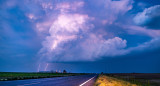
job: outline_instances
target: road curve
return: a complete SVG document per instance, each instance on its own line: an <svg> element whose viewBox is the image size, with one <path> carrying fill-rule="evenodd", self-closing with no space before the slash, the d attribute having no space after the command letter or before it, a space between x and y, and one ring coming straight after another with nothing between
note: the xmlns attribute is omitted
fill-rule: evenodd
<svg viewBox="0 0 160 86"><path fill-rule="evenodd" d="M94 74L92 75L85 75L73 76L63 77L49 78L33 79L23 80L7 81L0 81L0 86L93 86L94 83L97 77L98 76Z"/></svg>

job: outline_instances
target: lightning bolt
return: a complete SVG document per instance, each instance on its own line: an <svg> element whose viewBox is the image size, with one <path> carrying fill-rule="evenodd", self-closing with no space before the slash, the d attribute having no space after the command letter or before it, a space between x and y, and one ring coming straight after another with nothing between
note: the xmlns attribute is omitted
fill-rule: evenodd
<svg viewBox="0 0 160 86"><path fill-rule="evenodd" d="M48 63L47 63L45 68L45 72L46 71L48 67Z"/></svg>
<svg viewBox="0 0 160 86"><path fill-rule="evenodd" d="M40 68L40 64L39 64L37 72L39 72Z"/></svg>

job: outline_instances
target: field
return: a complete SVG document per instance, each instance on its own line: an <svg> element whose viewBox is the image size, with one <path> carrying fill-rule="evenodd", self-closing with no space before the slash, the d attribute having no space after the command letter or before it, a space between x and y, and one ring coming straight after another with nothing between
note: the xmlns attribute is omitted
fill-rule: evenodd
<svg viewBox="0 0 160 86"><path fill-rule="evenodd" d="M36 72L32 73L28 73L24 72L26 73L22 72L0 72L0 81L16 80L31 79L43 78L58 77L71 76L78 75L82 75L82 73L40 73Z"/></svg>
<svg viewBox="0 0 160 86"><path fill-rule="evenodd" d="M99 82L95 82L98 83L100 84L97 84L95 85L97 86L121 86L120 84L123 84L122 86L160 86L160 74L148 73L116 73L114 74L104 74L98 78L100 78L104 77L102 78L104 79L103 81L101 78L101 82L102 83L104 84L104 82L111 82L113 83L109 85L98 85L101 84ZM118 84L120 85L114 85L116 83L120 83ZM100 80L100 79L97 79L97 81ZM106 78L107 81L105 81Z"/></svg>
<svg viewBox="0 0 160 86"><path fill-rule="evenodd" d="M115 78L104 75L100 75L96 81L95 84L95 86L137 86L139 85L133 84L131 83L126 81Z"/></svg>
<svg viewBox="0 0 160 86"><path fill-rule="evenodd" d="M123 73L125 74L121 73L123 74L118 73L116 74L108 74L111 76L121 79L128 81L132 83L141 84L139 85L146 86L160 86L160 74L156 73L125 73L127 74Z"/></svg>

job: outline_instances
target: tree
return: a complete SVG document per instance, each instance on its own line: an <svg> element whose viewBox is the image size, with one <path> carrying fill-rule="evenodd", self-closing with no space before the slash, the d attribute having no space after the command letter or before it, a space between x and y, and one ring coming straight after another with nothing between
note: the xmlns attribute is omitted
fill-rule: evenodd
<svg viewBox="0 0 160 86"><path fill-rule="evenodd" d="M65 70L63 70L63 73L67 73L67 71Z"/></svg>

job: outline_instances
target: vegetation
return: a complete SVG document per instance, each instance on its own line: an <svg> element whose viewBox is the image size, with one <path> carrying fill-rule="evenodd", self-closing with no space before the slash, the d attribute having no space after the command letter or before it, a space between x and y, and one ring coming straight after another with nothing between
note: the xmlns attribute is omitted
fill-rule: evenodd
<svg viewBox="0 0 160 86"><path fill-rule="evenodd" d="M99 75L98 79L96 81L95 86L139 86L135 84L133 84L131 83L126 81L115 78L104 75Z"/></svg>
<svg viewBox="0 0 160 86"><path fill-rule="evenodd" d="M129 82L133 84L135 84L139 86L160 86L160 74L156 73L158 74L154 73L119 73L115 74L107 74L107 76L113 77L121 80Z"/></svg>
<svg viewBox="0 0 160 86"><path fill-rule="evenodd" d="M126 81L130 83L135 84L138 86L150 86L150 84L149 80L143 80L143 82L133 77L129 76L127 78L125 77L124 77L117 76L113 78L116 78L120 80Z"/></svg>
<svg viewBox="0 0 160 86"><path fill-rule="evenodd" d="M81 75L83 74L73 73L41 73L37 72L31 73L15 72L0 72L0 81L15 80L31 79L44 78L57 77L72 76L77 75Z"/></svg>
<svg viewBox="0 0 160 86"><path fill-rule="evenodd" d="M152 73L148 74L142 73L117 73L113 74L103 74L99 75L99 77L96 82L95 85L96 86L160 86L160 74Z"/></svg>

